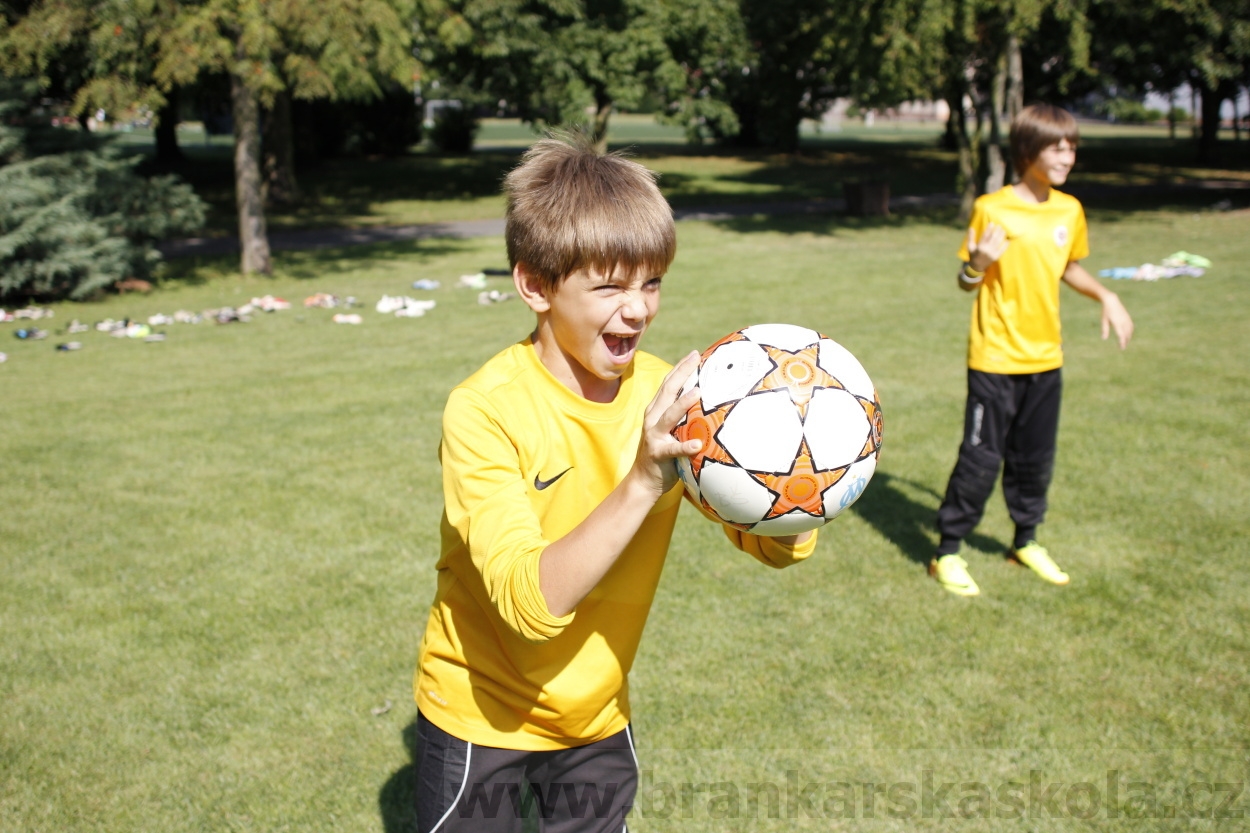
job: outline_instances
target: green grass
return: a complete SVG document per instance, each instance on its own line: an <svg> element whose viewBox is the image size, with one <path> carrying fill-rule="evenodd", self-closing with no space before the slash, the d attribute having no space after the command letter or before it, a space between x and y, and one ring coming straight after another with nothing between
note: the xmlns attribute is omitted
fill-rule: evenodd
<svg viewBox="0 0 1250 833"><path fill-rule="evenodd" d="M984 596L958 600L925 576L933 515L955 455L961 421L968 297L955 289L953 265L961 230L942 212L858 223L831 216L680 224L679 251L647 349L671 360L751 321L787 321L820 329L856 352L879 387L887 423L881 468L861 501L825 530L810 562L776 573L733 551L707 521L683 512L631 685L645 777L633 830L859 830L871 792L875 829L938 828L943 808L971 813L958 830L999 831L1022 801L1017 830L1239 829L1245 820L1123 819L1110 816L1107 780L1147 816L1163 816L1191 784L1247 781L1250 457L1243 435L1250 402L1246 212L1093 210L1091 269L1155 260L1182 247L1216 262L1205 278L1115 285L1135 318L1139 335L1126 353L1097 338L1097 307L1065 289L1066 387L1058 466L1044 538L1074 582L1055 589L1002 561L1011 526L998 494L965 552ZM178 263L183 280L153 294L57 308L52 324L233 305L272 291L298 307L237 325L172 325L159 345L83 333L79 353L14 339L2 324L0 521L0 831L407 830L411 769L411 673L433 588L439 511L438 416L449 388L531 325L519 302L479 307L474 291L454 288L457 275L505 265L500 239L475 239L278 255L274 279L239 279L230 259ZM333 325L330 310L304 310L299 301L318 290L365 300L363 326ZM433 296L440 305L422 320L394 320L371 310L382 293ZM926 783L951 783L945 803L921 805ZM443 281L432 294L407 289L419 277ZM1091 822L1079 819L1095 787L1100 805ZM1225 797L1198 791L1198 810ZM780 819L768 819L773 788Z"/></svg>

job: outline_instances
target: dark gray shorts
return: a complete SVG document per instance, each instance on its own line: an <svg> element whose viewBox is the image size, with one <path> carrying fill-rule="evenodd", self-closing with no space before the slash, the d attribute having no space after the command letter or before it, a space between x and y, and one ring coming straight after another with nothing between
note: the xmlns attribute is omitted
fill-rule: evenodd
<svg viewBox="0 0 1250 833"><path fill-rule="evenodd" d="M638 784L638 764L629 728L599 742L561 750L534 752L480 746L455 738L418 714L417 780L415 794L418 832L429 833L521 833L525 817L534 818L541 833L625 833L625 818L632 807Z"/></svg>

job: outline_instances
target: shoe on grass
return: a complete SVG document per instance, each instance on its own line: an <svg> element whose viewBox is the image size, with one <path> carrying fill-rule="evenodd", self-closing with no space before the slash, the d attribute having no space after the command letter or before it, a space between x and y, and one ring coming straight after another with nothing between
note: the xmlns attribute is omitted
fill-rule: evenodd
<svg viewBox="0 0 1250 833"><path fill-rule="evenodd" d="M1060 585L1067 585L1070 579L1069 575L1060 569L1050 556L1047 550L1035 541L1031 541L1024 546L1013 550L1009 555L1009 559L1027 567L1043 579L1053 584Z"/></svg>
<svg viewBox="0 0 1250 833"><path fill-rule="evenodd" d="M974 596L979 594L979 587L969 574L966 561L956 554L947 554L940 557L936 556L930 561L929 572L945 590L960 596Z"/></svg>

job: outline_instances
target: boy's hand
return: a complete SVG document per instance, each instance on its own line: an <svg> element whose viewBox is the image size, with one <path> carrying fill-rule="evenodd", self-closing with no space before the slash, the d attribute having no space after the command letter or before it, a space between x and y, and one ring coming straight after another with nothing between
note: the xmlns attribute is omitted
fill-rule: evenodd
<svg viewBox="0 0 1250 833"><path fill-rule="evenodd" d="M978 241L976 237L975 230L969 227L968 232L967 247L969 254L969 264L976 272L983 272L993 263L1000 259L1009 245L1006 230L995 223L989 222Z"/></svg>
<svg viewBox="0 0 1250 833"><path fill-rule="evenodd" d="M1134 324L1129 314L1117 295L1106 288L1077 262L1073 261L1068 264L1062 276L1063 281L1080 293L1100 303L1102 308L1101 323L1102 340L1106 340L1114 329L1120 349L1125 349L1134 332Z"/></svg>
<svg viewBox="0 0 1250 833"><path fill-rule="evenodd" d="M1128 312L1116 294L1108 292L1102 299L1101 336L1104 341L1108 338L1112 330L1115 331L1120 349L1125 349L1133 334L1134 324Z"/></svg>
<svg viewBox="0 0 1250 833"><path fill-rule="evenodd" d="M669 372L645 412L640 443L633 470L648 487L655 490L657 499L676 483L678 475L672 459L697 453L702 446L698 440L679 442L671 433L681 418L699 398L699 388L695 386L683 396L679 395L682 387L690 375L698 366L700 353L692 351Z"/></svg>

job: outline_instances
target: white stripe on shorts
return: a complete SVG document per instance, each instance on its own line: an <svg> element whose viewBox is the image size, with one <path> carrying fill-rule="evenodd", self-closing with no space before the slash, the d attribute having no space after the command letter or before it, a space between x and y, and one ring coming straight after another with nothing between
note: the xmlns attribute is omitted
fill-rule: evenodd
<svg viewBox="0 0 1250 833"><path fill-rule="evenodd" d="M455 798L447 810L435 825L431 828L430 833L436 833L456 807L466 787L471 764L472 744L466 741L466 759L464 767L464 773L459 790Z"/></svg>

